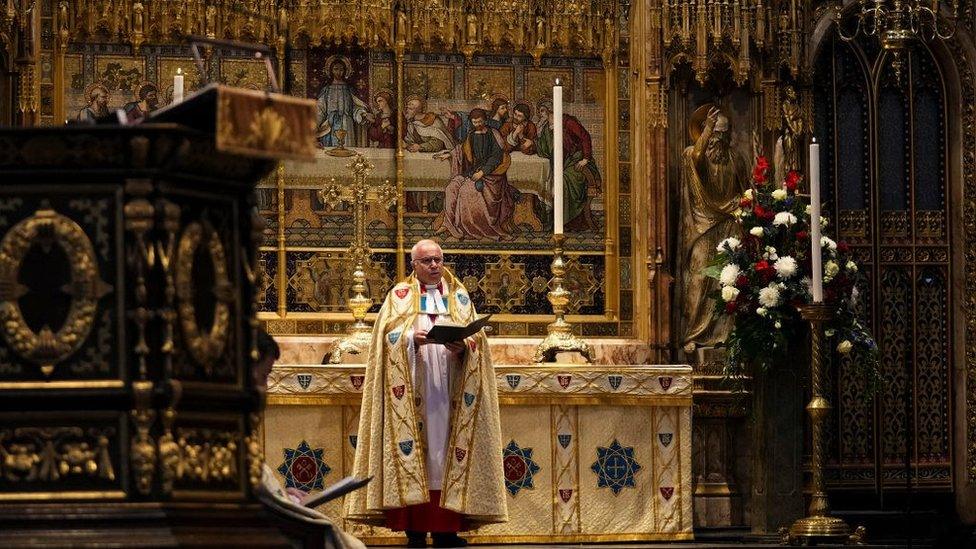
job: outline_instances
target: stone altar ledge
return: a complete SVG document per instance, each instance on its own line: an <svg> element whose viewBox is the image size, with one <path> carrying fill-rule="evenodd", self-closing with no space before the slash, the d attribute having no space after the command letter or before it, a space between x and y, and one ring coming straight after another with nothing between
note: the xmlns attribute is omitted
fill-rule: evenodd
<svg viewBox="0 0 976 549"><path fill-rule="evenodd" d="M282 355L278 362L282 364L319 364L341 336L274 336L281 349ZM593 338L587 340L591 347L595 364L602 365L637 364L647 364L650 360L650 350L647 344L639 341L623 339L599 339ZM494 337L489 339L493 364L529 364L542 338ZM586 364L581 356L574 353L557 354L557 363ZM343 363L350 364L360 363L365 360L355 354L344 357Z"/></svg>

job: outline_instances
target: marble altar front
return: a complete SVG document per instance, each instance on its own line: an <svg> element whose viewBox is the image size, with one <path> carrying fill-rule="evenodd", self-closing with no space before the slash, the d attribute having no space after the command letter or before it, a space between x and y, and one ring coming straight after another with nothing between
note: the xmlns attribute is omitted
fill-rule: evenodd
<svg viewBox="0 0 976 549"><path fill-rule="evenodd" d="M483 528L467 536L476 543L555 543L692 539L692 372L689 366L641 365L639 361L611 363L613 358L640 358L637 346L597 344L596 365L564 363L525 365L537 340L492 340L501 412L504 468L511 521ZM323 354L321 338L279 338L283 353L269 380L269 394L264 426L265 457L284 483L316 491L345 476L351 469L357 434L364 366L360 364L320 365ZM370 544L391 544L403 542L397 533L347 522L343 525ZM332 502L321 509L332 517L339 517L342 503Z"/></svg>

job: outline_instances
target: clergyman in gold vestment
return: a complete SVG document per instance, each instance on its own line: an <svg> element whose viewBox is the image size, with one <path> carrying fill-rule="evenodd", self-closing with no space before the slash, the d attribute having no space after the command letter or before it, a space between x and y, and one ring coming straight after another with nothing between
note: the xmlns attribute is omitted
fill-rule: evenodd
<svg viewBox="0 0 976 549"><path fill-rule="evenodd" d="M373 476L375 481L346 498L346 518L406 532L409 547L425 547L427 531L431 533L435 547L455 547L467 544L456 532L507 520L507 504L502 465L502 451L496 381L485 334L480 332L462 342L440 345L426 340L427 332L439 318L466 325L478 316L465 287L443 265L443 253L435 241L420 241L410 252L414 273L389 292L375 322L367 364L353 474L360 477Z"/></svg>
<svg viewBox="0 0 976 549"><path fill-rule="evenodd" d="M743 193L748 186L748 170L742 157L731 145L731 125L728 118L715 106L706 104L695 111L688 126L693 143L684 150L682 159L681 203L679 220L677 310L680 344L688 354L696 348L723 344L731 328L727 317L716 318L713 312L714 305L708 294L717 288L717 281L703 275L702 271L711 261L720 242L730 236L739 236L739 228L733 214Z"/></svg>

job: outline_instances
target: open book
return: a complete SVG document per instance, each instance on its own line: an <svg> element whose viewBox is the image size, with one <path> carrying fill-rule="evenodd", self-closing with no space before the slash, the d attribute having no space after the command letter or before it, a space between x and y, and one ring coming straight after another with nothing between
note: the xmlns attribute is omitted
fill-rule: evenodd
<svg viewBox="0 0 976 549"><path fill-rule="evenodd" d="M348 476L325 488L321 493L310 495L302 502L305 507L315 507L342 496L355 490L369 483L373 477L361 478L352 476Z"/></svg>
<svg viewBox="0 0 976 549"><path fill-rule="evenodd" d="M427 340L442 344L460 341L476 333L486 327L491 314L486 314L478 317L467 325L454 323L450 321L443 321L439 319L427 334Z"/></svg>

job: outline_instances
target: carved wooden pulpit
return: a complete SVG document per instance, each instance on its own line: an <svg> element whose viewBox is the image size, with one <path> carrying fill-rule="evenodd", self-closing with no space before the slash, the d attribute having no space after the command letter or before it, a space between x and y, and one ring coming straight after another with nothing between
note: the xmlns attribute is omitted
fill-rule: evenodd
<svg viewBox="0 0 976 549"><path fill-rule="evenodd" d="M314 101L212 85L182 103L161 110L141 125L0 129L0 402L0 546L20 545L38 537L48 543L173 546L190 543L223 546L282 545L286 540L270 524L254 495L263 463L258 436L260 403L248 372L256 351L255 289L261 278L257 252L263 226L255 208L255 183L273 169L277 158L306 158L313 154Z"/></svg>

